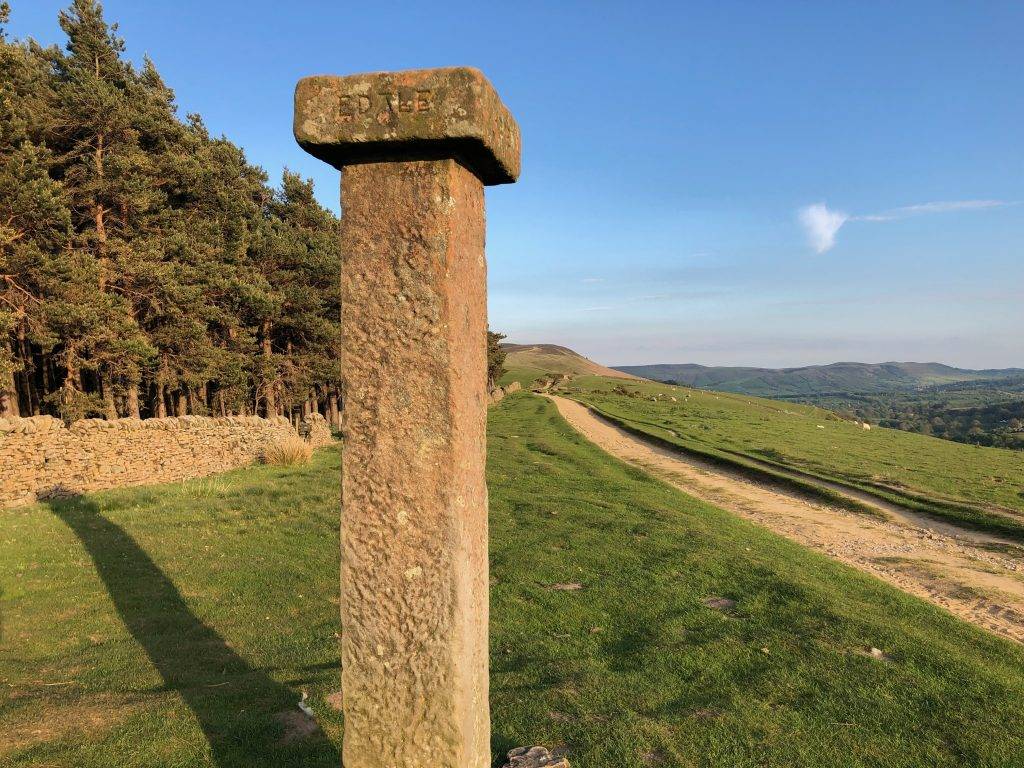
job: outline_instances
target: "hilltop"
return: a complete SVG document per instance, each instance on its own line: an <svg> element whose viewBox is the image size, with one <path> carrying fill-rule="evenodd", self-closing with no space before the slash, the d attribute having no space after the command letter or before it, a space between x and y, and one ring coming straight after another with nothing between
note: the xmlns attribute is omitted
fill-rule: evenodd
<svg viewBox="0 0 1024 768"><path fill-rule="evenodd" d="M878 363L838 362L831 364L779 369L750 367L722 367L691 364L660 364L616 367L616 370L642 378L664 382L671 381L682 385L750 395L777 398L794 398L834 393L857 393L866 394L914 390L936 385L1003 378L1024 374L1024 369L1003 369L975 370L958 368L939 363L893 362Z"/></svg>
<svg viewBox="0 0 1024 768"><path fill-rule="evenodd" d="M517 344L505 343L500 346L507 354L505 365L508 370L523 370L536 371L538 376L548 373L563 373L577 375L593 375L627 379L638 378L630 373L603 366L566 347L552 344Z"/></svg>

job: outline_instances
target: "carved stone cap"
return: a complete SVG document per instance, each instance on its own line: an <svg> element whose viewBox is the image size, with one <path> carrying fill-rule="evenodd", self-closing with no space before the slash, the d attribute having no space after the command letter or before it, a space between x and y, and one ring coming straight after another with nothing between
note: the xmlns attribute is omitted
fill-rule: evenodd
<svg viewBox="0 0 1024 768"><path fill-rule="evenodd" d="M310 76L299 81L295 95L294 135L304 150L338 168L357 163L445 158L455 158L476 174L485 186L515 182L520 172L520 129L486 77L474 67L449 68L372 73L346 76Z"/></svg>

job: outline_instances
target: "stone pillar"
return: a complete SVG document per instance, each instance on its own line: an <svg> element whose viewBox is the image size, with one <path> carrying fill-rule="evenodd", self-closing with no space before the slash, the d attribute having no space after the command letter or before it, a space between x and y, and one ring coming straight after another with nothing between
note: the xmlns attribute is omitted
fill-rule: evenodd
<svg viewBox="0 0 1024 768"><path fill-rule="evenodd" d="M345 723L343 763L347 768L485 768L491 764L488 698L488 593L487 492L485 482L486 358L486 268L484 256L484 185L515 181L519 167L519 129L482 74L468 68L303 79L296 90L295 138L309 152L342 169L342 350L344 458L342 476L342 682Z"/></svg>

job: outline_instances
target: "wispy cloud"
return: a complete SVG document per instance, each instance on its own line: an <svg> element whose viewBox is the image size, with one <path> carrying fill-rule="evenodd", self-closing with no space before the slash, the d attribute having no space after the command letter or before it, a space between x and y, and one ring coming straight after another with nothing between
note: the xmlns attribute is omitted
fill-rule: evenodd
<svg viewBox="0 0 1024 768"><path fill-rule="evenodd" d="M798 218L804 229L811 247L820 255L834 247L839 230L848 222L883 222L894 221L918 215L927 214L989 209L1017 205L1017 201L987 200L962 200L960 201L938 201L904 206L872 214L851 215L842 211L831 209L823 202L805 206L798 211Z"/></svg>
<svg viewBox="0 0 1024 768"><path fill-rule="evenodd" d="M973 210L1003 207L1017 204L1013 202L997 200L964 200L962 201L945 201L931 202L897 208L890 212L895 217L913 215L921 213L937 213L964 210Z"/></svg>
<svg viewBox="0 0 1024 768"><path fill-rule="evenodd" d="M664 294L654 294L629 298L625 300L628 303L634 303L652 301L658 301L673 298L673 294L662 293Z"/></svg>
<svg viewBox="0 0 1024 768"><path fill-rule="evenodd" d="M596 277L587 277L582 279L581 283L587 284L591 284L604 282L606 278Z"/></svg>

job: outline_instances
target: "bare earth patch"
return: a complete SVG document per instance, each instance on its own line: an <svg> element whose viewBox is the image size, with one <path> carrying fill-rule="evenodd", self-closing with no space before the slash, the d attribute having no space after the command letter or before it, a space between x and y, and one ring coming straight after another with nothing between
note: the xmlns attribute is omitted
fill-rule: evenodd
<svg viewBox="0 0 1024 768"><path fill-rule="evenodd" d="M876 576L909 593L928 600L985 629L1024 643L1024 559L1018 546L997 546L990 536L923 519L892 515L885 520L806 500L782 489L750 481L688 456L653 445L605 421L582 404L556 396L549 396L568 423L597 446L622 460L638 466L692 496L745 517L795 541Z"/></svg>
<svg viewBox="0 0 1024 768"><path fill-rule="evenodd" d="M296 709L278 713L276 717L283 728L283 734L280 739L279 744L286 745L305 739L318 733L320 729L315 719L306 713Z"/></svg>
<svg viewBox="0 0 1024 768"><path fill-rule="evenodd" d="M20 718L16 715L3 723L4 727L0 729L0 764L4 763L4 756L31 746L71 738L94 739L100 734L113 728L144 708L141 701L121 695L109 694L88 694L34 711L31 717Z"/></svg>
<svg viewBox="0 0 1024 768"><path fill-rule="evenodd" d="M551 584L548 588L554 591L579 591L583 589L583 584L572 582L574 583L559 583Z"/></svg>

